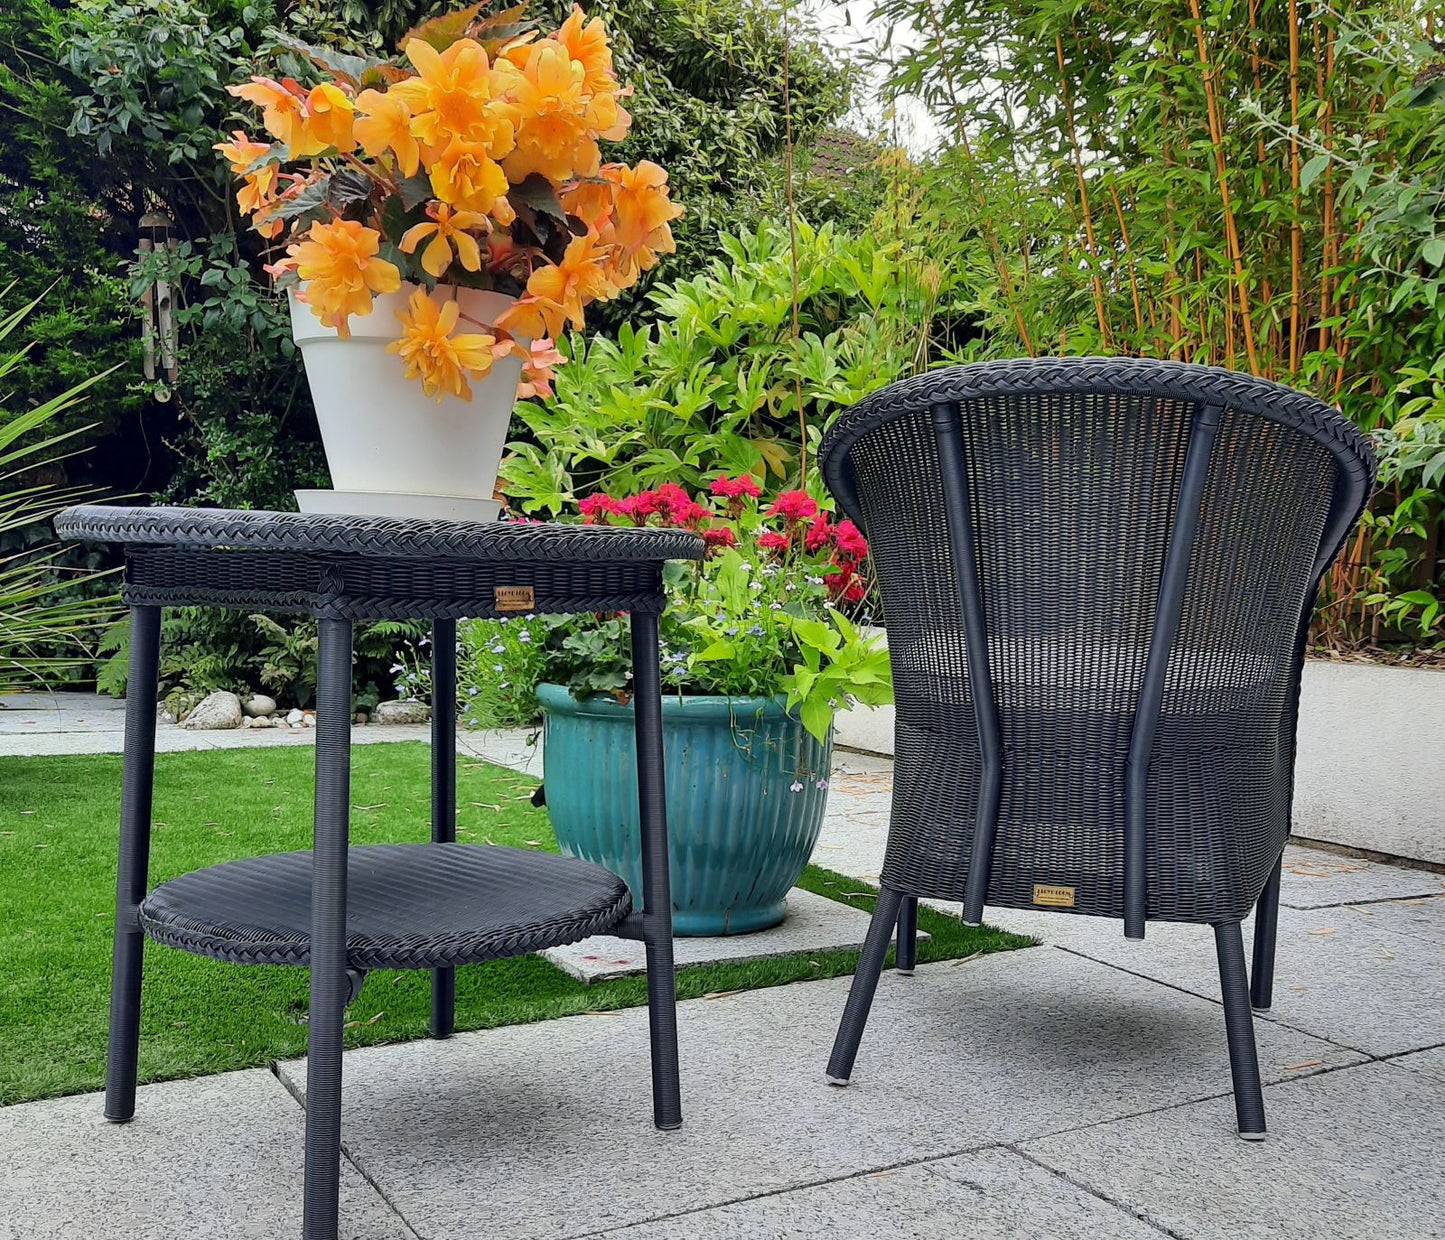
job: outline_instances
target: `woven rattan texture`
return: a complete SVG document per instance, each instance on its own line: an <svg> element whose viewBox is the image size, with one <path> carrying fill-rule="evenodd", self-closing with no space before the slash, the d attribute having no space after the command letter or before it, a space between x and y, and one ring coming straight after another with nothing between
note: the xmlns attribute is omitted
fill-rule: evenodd
<svg viewBox="0 0 1445 1240"><path fill-rule="evenodd" d="M56 529L64 537L132 545L204 547L309 552L347 552L389 558L431 557L504 561L573 561L578 562L700 559L704 550L701 537L685 530L618 528L600 526L400 520L392 518L164 507L127 508L86 505L68 509L56 518Z"/></svg>
<svg viewBox="0 0 1445 1240"><path fill-rule="evenodd" d="M576 941L616 926L632 909L625 882L597 865L558 855L497 846L418 844L353 846L349 851L347 917L348 964L355 968L439 968L508 957ZM292 852L229 862L184 875L154 889L141 905L140 920L150 938L190 952L237 963L307 965L310 959L312 853Z"/></svg>
<svg viewBox="0 0 1445 1240"><path fill-rule="evenodd" d="M574 613L592 611L658 612L662 605L661 563L653 560L578 562L464 560L429 557L407 560L357 555L180 547L130 547L123 598L130 605L199 605L308 614L350 619L493 617L505 613L497 608L497 589L531 588L533 600L524 609L541 613Z"/></svg>
<svg viewBox="0 0 1445 1240"><path fill-rule="evenodd" d="M921 376L874 395L841 418L823 445L824 475L869 534L882 592L897 696L897 762L892 822L882 881L904 892L962 899L977 805L980 757L931 407L954 402L963 437L992 677L1003 743L1003 792L987 902L1020 908L1035 904L1035 884L1074 888L1075 912L1122 915L1125 765L1196 403L1216 402L1224 411L1210 463L1151 761L1147 800L1147 914L1154 919L1217 922L1242 917L1254 904L1287 838L1302 630L1323 567L1360 511L1373 476L1373 457L1346 420L1312 398L1237 374L1175 364L1074 359L964 367Z"/></svg>

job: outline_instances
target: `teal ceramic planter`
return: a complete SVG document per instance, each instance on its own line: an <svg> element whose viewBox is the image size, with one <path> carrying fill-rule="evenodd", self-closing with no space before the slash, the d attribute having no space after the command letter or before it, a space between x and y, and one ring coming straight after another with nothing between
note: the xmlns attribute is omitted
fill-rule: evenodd
<svg viewBox="0 0 1445 1240"><path fill-rule="evenodd" d="M662 701L674 933L694 936L745 933L776 925L785 915L785 897L807 864L821 828L833 737L820 745L784 707L784 698L670 697ZM633 710L603 696L577 700L562 686L543 684L536 690L543 712L547 806L562 852L602 865L626 879L638 908L643 903Z"/></svg>

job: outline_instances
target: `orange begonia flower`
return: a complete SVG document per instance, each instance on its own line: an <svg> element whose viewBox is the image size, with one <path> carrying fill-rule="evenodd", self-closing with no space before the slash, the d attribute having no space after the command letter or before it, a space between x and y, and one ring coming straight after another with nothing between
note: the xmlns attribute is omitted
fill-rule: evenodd
<svg viewBox="0 0 1445 1240"><path fill-rule="evenodd" d="M632 283L639 273L656 265L659 254L675 252L675 245L669 224L671 220L683 214L683 207L670 201L666 172L657 164L643 160L634 169L621 166L607 172L608 179L615 179L618 186L615 208L615 241L617 248L613 261L616 274L624 285Z"/></svg>
<svg viewBox="0 0 1445 1240"><path fill-rule="evenodd" d="M345 153L354 149L356 145L353 129L354 106L350 98L338 87L330 83L322 83L311 90L307 98L307 115L303 125L304 133L317 148L317 152L334 147L338 152Z"/></svg>
<svg viewBox="0 0 1445 1240"><path fill-rule="evenodd" d="M408 309L396 313L403 326L401 337L387 346L388 350L399 354L405 364L407 379L421 378L425 392L440 402L447 393L469 401L473 395L466 376L481 377L491 369L495 336L484 333L452 335L460 316L459 304L453 299L439 305L424 290L418 289L409 299Z"/></svg>
<svg viewBox="0 0 1445 1240"><path fill-rule="evenodd" d="M349 338L349 315L367 315L372 311L373 294L397 291L402 283L396 265L377 257L381 237L377 231L352 220L338 220L332 223L313 223L305 240L288 248L295 260L297 273L305 286L299 296L308 304L323 324L335 328L342 338Z"/></svg>
<svg viewBox="0 0 1445 1240"><path fill-rule="evenodd" d="M543 40L531 46L526 65L510 86L510 94L520 117L515 149L504 162L508 178L517 184L533 173L540 173L555 184L596 173L601 158L588 117L589 102L584 90L585 68L570 58L566 48L554 40Z"/></svg>
<svg viewBox="0 0 1445 1240"><path fill-rule="evenodd" d="M554 341L549 338L534 339L525 357L516 399L523 400L539 397L546 398L553 395L552 383L555 377L555 368L564 364L566 360L556 348Z"/></svg>
<svg viewBox="0 0 1445 1240"><path fill-rule="evenodd" d="M443 202L463 210L485 214L493 210L498 200L506 194L510 184L502 167L489 156L487 145L455 137L434 162L430 171L430 180L434 196Z"/></svg>
<svg viewBox="0 0 1445 1240"><path fill-rule="evenodd" d="M610 165L601 170L601 179L581 180L563 189L559 195L559 199L566 213L579 219L590 229L595 228L612 213L617 186L614 180L608 179L608 170L618 165Z"/></svg>
<svg viewBox="0 0 1445 1240"><path fill-rule="evenodd" d="M297 158L316 153L321 149L305 150L305 100L300 87L289 78L283 84L262 76L253 76L249 83L227 87L229 93L261 107L263 111L263 124L266 130L288 146L291 156Z"/></svg>
<svg viewBox="0 0 1445 1240"><path fill-rule="evenodd" d="M355 137L367 154L374 158L389 150L395 155L398 167L403 176L409 177L417 174L421 155L419 143L411 130L412 116L403 98L394 92L383 93L370 88L358 95L355 105L358 113L354 126Z"/></svg>
<svg viewBox="0 0 1445 1240"><path fill-rule="evenodd" d="M214 144L213 148L219 152L230 162L232 174L243 177L243 185L235 194L240 211L248 215L269 205L273 199L278 171L275 164L262 164L253 171L248 171L257 161L271 152L271 145L251 141L242 130L233 132L233 142Z"/></svg>
<svg viewBox="0 0 1445 1240"><path fill-rule="evenodd" d="M568 322L576 329L584 327L583 308L588 302L610 298L618 291L607 275L605 267L606 254L598 249L599 239L594 232L570 241L560 264L537 267L528 279L527 294L498 319L498 325L525 337L558 336Z"/></svg>
<svg viewBox="0 0 1445 1240"><path fill-rule="evenodd" d="M392 86L387 93L400 99L412 114L411 131L428 148L439 152L459 140L484 147L491 160L499 159L512 149L515 126L514 109L493 88L494 77L483 46L471 38L460 39L441 53L419 38L408 42L405 52L419 74Z"/></svg>
<svg viewBox="0 0 1445 1240"><path fill-rule="evenodd" d="M589 94L610 93L618 90L618 83L613 73L613 57L602 20L598 17L587 23L582 8L574 4L571 14L555 34L554 39L566 48L571 60L582 65L584 72L584 90Z"/></svg>
<svg viewBox="0 0 1445 1240"><path fill-rule="evenodd" d="M445 203L437 203L430 212L431 220L414 226L403 235L398 247L405 253L412 254L423 238L433 236L422 255L422 266L431 276L440 278L451 263L453 247L463 267L470 272L479 271L481 264L480 248L476 239L464 230L471 229L485 230L488 225L487 217L478 213L461 210L455 211Z"/></svg>

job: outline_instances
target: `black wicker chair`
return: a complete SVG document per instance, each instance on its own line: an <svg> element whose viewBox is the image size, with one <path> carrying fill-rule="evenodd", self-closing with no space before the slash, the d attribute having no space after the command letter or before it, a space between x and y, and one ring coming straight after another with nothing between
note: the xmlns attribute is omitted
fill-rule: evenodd
<svg viewBox="0 0 1445 1240"><path fill-rule="evenodd" d="M1126 936L1142 939L1147 919L1214 926L1240 1136L1260 1140L1266 1128L1250 1009L1270 1007L1281 856L1289 831L1298 695L1307 630L1320 581L1362 511L1374 480L1374 456L1362 436L1336 411L1307 395L1238 373L1185 364L1123 359L1041 359L960 367L919 376L876 393L840 417L820 450L826 483L870 539L886 617L897 702L895 789L880 897L827 1071L836 1084L848 1081L892 933L899 928L898 968L912 970L917 898L962 899L966 923L979 923L985 903L1122 917ZM1252 986L1246 976L1240 922L1257 903Z"/></svg>

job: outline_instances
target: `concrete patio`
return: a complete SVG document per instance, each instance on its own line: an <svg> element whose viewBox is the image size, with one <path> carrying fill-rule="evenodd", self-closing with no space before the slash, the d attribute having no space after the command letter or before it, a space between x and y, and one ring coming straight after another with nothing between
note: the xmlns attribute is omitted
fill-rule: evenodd
<svg viewBox="0 0 1445 1240"><path fill-rule="evenodd" d="M1293 846L1286 855L1274 1010L1256 1023L1271 1135L1262 1145L1237 1140L1211 938L1207 929L1152 925L1145 943L1126 943L1117 923L998 910L989 921L1041 937L1041 947L885 974L851 1087L829 1088L822 1072L849 978L688 1001L680 1007L685 1127L667 1135L650 1127L645 1009L349 1052L344 1123L343 1233L349 1237L512 1240L610 1235L641 1240L803 1237L1173 1237L1177 1239L1445 1237L1445 876ZM94 1094L0 1108L0 1237L282 1237L298 1233L305 1063L260 1070L144 1087L133 1124L107 1126ZM886 828L891 765L886 758L839 753L818 863L866 880L877 876ZM540 764L515 734L468 735L467 751L518 766Z"/></svg>

